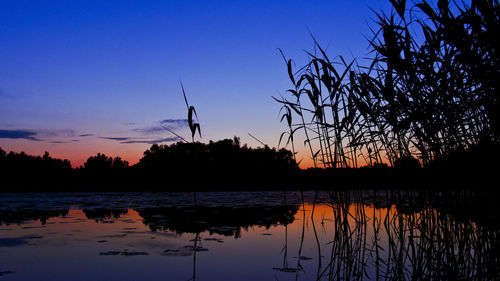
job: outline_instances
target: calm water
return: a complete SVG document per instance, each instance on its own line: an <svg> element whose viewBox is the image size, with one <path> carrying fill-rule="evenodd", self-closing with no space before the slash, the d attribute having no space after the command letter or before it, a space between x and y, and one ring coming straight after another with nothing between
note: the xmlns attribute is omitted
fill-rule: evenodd
<svg viewBox="0 0 500 281"><path fill-rule="evenodd" d="M420 192L352 191L348 192L301 192L196 193L102 193L0 194L0 280L392 280L431 279L442 280L467 279L488 280L499 279L500 254L498 226L483 222L498 217L487 218L466 214L473 201L468 193L451 194Z"/></svg>

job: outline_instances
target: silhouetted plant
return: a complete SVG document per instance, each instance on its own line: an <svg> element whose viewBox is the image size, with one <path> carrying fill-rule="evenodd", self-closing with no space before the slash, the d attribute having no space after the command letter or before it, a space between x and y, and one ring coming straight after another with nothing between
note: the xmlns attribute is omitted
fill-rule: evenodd
<svg viewBox="0 0 500 281"><path fill-rule="evenodd" d="M497 1L483 0L451 4L447 1L437 1L437 8L424 1L417 2L409 11L404 0L392 0L393 10L388 14L376 14L378 28L369 42L374 55L368 67L353 67L353 62L348 63L339 55L338 60L332 62L314 38L314 44L319 53L308 53L310 62L294 73L291 60L286 60L288 73L293 86L288 92L293 96L276 99L285 109L282 120L287 120L289 141L293 142L295 134L303 128L312 159L326 167L358 167L358 158L363 159L367 165L374 166L384 162L394 165L408 159L417 159L426 166L446 158L457 150L467 150L484 142L498 145L499 139L498 92L499 70L496 34L499 29L500 13ZM299 123L293 124L293 114L299 117Z"/></svg>
<svg viewBox="0 0 500 281"><path fill-rule="evenodd" d="M183 94L187 109L188 109L188 123L192 136L192 142L194 142L194 137L196 133L197 130L201 139L201 130L196 111L194 107L189 105L186 95L186 94L183 86L181 82L181 86ZM196 122L195 122L193 117L196 117Z"/></svg>

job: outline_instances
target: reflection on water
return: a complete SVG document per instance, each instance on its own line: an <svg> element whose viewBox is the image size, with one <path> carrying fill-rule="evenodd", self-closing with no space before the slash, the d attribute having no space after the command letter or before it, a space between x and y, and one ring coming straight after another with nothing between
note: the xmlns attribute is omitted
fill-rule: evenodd
<svg viewBox="0 0 500 281"><path fill-rule="evenodd" d="M478 194L464 193L361 191L340 192L315 192L199 193L195 203L191 193L159 193L15 194L1 194L0 202L0 280L70 280L333 280L488 280L499 279L500 251L498 216L496 212L485 212Z"/></svg>

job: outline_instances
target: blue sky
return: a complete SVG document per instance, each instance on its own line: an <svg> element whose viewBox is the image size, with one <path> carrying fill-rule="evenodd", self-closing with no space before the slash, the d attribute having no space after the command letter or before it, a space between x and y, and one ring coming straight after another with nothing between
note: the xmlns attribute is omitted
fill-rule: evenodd
<svg viewBox="0 0 500 281"><path fill-rule="evenodd" d="M73 166L80 166L87 157L98 152L124 157L134 163L154 141L169 143L175 139L171 133L158 129L161 122L186 138L190 136L185 121L187 113L179 81L184 84L190 103L195 106L200 120L204 141L238 136L251 146L259 146L247 133L252 134L271 146L276 146L283 127L279 120L279 105L270 98L283 94L290 85L286 69L278 48L300 65L306 61L305 50L312 50L311 32L332 57L339 55L350 58L368 55L368 43L364 37L371 35L369 25L373 24L374 14L370 9L388 11L391 6L388 1L87 1L1 1L0 15L0 148L37 154L46 150L57 157L71 159Z"/></svg>

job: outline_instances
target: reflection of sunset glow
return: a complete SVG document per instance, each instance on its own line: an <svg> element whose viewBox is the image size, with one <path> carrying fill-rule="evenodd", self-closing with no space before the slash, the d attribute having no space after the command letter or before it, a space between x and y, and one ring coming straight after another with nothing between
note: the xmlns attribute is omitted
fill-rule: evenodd
<svg viewBox="0 0 500 281"><path fill-rule="evenodd" d="M305 151L302 151L300 155L300 156L304 158L300 158L298 156L297 162L301 161L299 165L300 169L305 169L314 168L314 162L311 157L312 156ZM360 155L357 160L358 166L358 168L369 165L369 161L368 161ZM386 153L382 152L381 151L381 155L382 159L387 159ZM318 168L323 168L323 166L318 160L316 164ZM384 163L389 166L389 163L386 161L382 163Z"/></svg>
<svg viewBox="0 0 500 281"><path fill-rule="evenodd" d="M390 209L386 208L377 208L373 205L369 205L356 203L357 204L350 204L349 206L348 213L352 215L356 214L358 212L362 213L368 217L373 217L374 215L381 216L386 216L389 211L389 215L396 214L397 210L395 205L391 205ZM314 207L314 220L320 220L326 215L330 219L333 214L333 210L332 205L328 204L318 204L314 205L309 203L305 203L304 206L305 211L312 213ZM302 210L302 204L299 209ZM339 207L338 205L334 207Z"/></svg>
<svg viewBox="0 0 500 281"><path fill-rule="evenodd" d="M88 228L88 230L105 230L114 232L118 232L125 227L130 227L131 225L143 227L142 220L137 211L132 209L128 209L126 214L121 214L118 218L110 217L104 217L103 220L113 223L103 223L87 217L83 209L69 209L67 216L50 217L46 222L51 228L57 231L67 231L68 227L75 223L81 224L85 224ZM129 223L133 221L135 223Z"/></svg>
<svg viewBox="0 0 500 281"><path fill-rule="evenodd" d="M219 209L215 206L192 208L190 194L173 200L154 193L144 201L133 196L128 201L126 195L114 194L106 197L101 194L87 196L41 195L44 207L25 214L15 214L21 205L38 200L23 200L11 195L4 205L11 206L12 217L6 216L6 224L0 225L0 255L3 267L14 272L16 280L51 280L50 275L73 281L77 276L92 280L134 280L161 280L166 276L174 280L186 280L194 276L211 280L238 280L247 275L251 280L288 279L292 276L299 280L353 280L352 276L366 276L368 280L386 274L389 279L406 279L423 274L421 279L455 280L452 275L442 275L452 264L454 272L468 280L479 270L484 270L487 281L496 273L496 267L487 267L497 262L497 252L491 252L499 231L478 226L473 220L455 218L423 204L417 204L414 208L405 203L386 201L366 205L354 194L349 201L340 199L331 206L325 197L318 196L317 204L311 204L313 193L305 194L309 203L297 204L301 198L287 197L290 205L271 204L255 207L256 193L250 196L251 205L239 206L249 211L239 213L238 207ZM221 214L221 219L207 220L204 214ZM54 202L60 198L65 205L56 211ZM228 229L241 231L241 235L225 234ZM324 272L332 278L315 278ZM126 208L131 201L138 211ZM154 202L164 202L168 207L150 204ZM187 212L175 213L174 209L183 209ZM32 218L47 218L46 223ZM236 200L231 196L225 203ZM227 214L237 214L227 219ZM270 210L262 213L259 208ZM447 266L435 267L436 263Z"/></svg>

